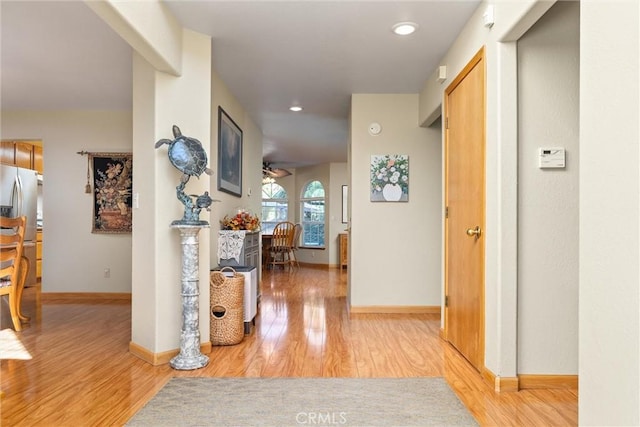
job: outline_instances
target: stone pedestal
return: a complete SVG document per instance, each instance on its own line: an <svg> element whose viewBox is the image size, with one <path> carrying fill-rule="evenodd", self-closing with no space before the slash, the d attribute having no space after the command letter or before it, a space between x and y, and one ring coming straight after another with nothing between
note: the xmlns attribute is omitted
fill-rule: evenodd
<svg viewBox="0 0 640 427"><path fill-rule="evenodd" d="M199 317L199 241L198 236L200 229L209 227L208 223L195 225L180 224L177 220L170 227L179 229L181 236L182 258L182 273L181 273L183 317L180 342L180 353L170 360L170 366L175 369L184 370L191 370L201 368L208 364L209 358L201 353L200 348Z"/></svg>

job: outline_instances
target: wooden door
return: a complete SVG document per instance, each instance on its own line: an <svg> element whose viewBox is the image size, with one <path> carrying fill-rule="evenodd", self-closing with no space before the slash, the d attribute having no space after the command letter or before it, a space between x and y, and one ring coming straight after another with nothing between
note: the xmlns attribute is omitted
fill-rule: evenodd
<svg viewBox="0 0 640 427"><path fill-rule="evenodd" d="M446 206L445 237L445 334L447 339L476 369L482 370L484 362L484 259L485 159L485 79L484 50L480 50L445 91L445 200Z"/></svg>

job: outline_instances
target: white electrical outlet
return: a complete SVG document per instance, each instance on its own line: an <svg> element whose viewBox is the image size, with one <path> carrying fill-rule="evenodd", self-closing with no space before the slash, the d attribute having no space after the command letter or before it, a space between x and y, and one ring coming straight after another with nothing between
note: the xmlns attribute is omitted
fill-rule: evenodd
<svg viewBox="0 0 640 427"><path fill-rule="evenodd" d="M104 271L104 278L110 278L110 268L105 268Z"/></svg>

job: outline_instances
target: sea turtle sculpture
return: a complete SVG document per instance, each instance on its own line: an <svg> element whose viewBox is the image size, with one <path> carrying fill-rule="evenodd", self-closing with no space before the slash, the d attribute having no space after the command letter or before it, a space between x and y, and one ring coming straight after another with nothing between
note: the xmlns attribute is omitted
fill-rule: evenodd
<svg viewBox="0 0 640 427"><path fill-rule="evenodd" d="M162 139L156 142L155 147L156 149L165 144L169 144L168 154L170 162L179 170L183 173L181 180L185 184L191 176L199 177L203 172L212 175L212 171L207 166L207 155L200 141L194 138L183 136L178 126L173 125L173 130L174 140Z"/></svg>
<svg viewBox="0 0 640 427"><path fill-rule="evenodd" d="M173 125L173 130L174 140L164 139L159 140L155 145L156 149L165 144L169 144L168 155L169 159L173 166L183 173L179 184L176 188L176 192L177 198L181 201L184 206L184 214L183 218L172 222L172 225L208 226L208 222L199 220L199 215L202 209L209 211L212 203L219 200L212 200L207 191L202 195L189 195L184 192L185 187L191 176L199 177L204 172L211 176L212 172L207 166L207 155L201 144L197 139L183 136L178 126Z"/></svg>
<svg viewBox="0 0 640 427"><path fill-rule="evenodd" d="M204 191L206 192L202 195L198 196L199 195L193 195L191 196L196 198L196 202L195 204L197 209L205 209L210 210L209 208L214 200L210 198L208 191Z"/></svg>

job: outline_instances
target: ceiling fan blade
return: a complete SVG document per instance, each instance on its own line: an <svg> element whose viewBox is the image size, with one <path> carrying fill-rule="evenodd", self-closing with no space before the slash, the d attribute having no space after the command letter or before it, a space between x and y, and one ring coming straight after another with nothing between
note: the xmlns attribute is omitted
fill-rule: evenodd
<svg viewBox="0 0 640 427"><path fill-rule="evenodd" d="M277 178L278 177L276 173L271 169L263 169L263 175L266 175L273 178Z"/></svg>
<svg viewBox="0 0 640 427"><path fill-rule="evenodd" d="M280 178L285 177L291 175L291 174L292 173L285 169L277 168L273 168L269 162L263 162L263 174L267 175L273 178Z"/></svg>
<svg viewBox="0 0 640 427"><path fill-rule="evenodd" d="M277 168L273 169L272 169L271 173L272 173L274 177L279 178L285 177L291 175L291 171L290 173L288 170Z"/></svg>

